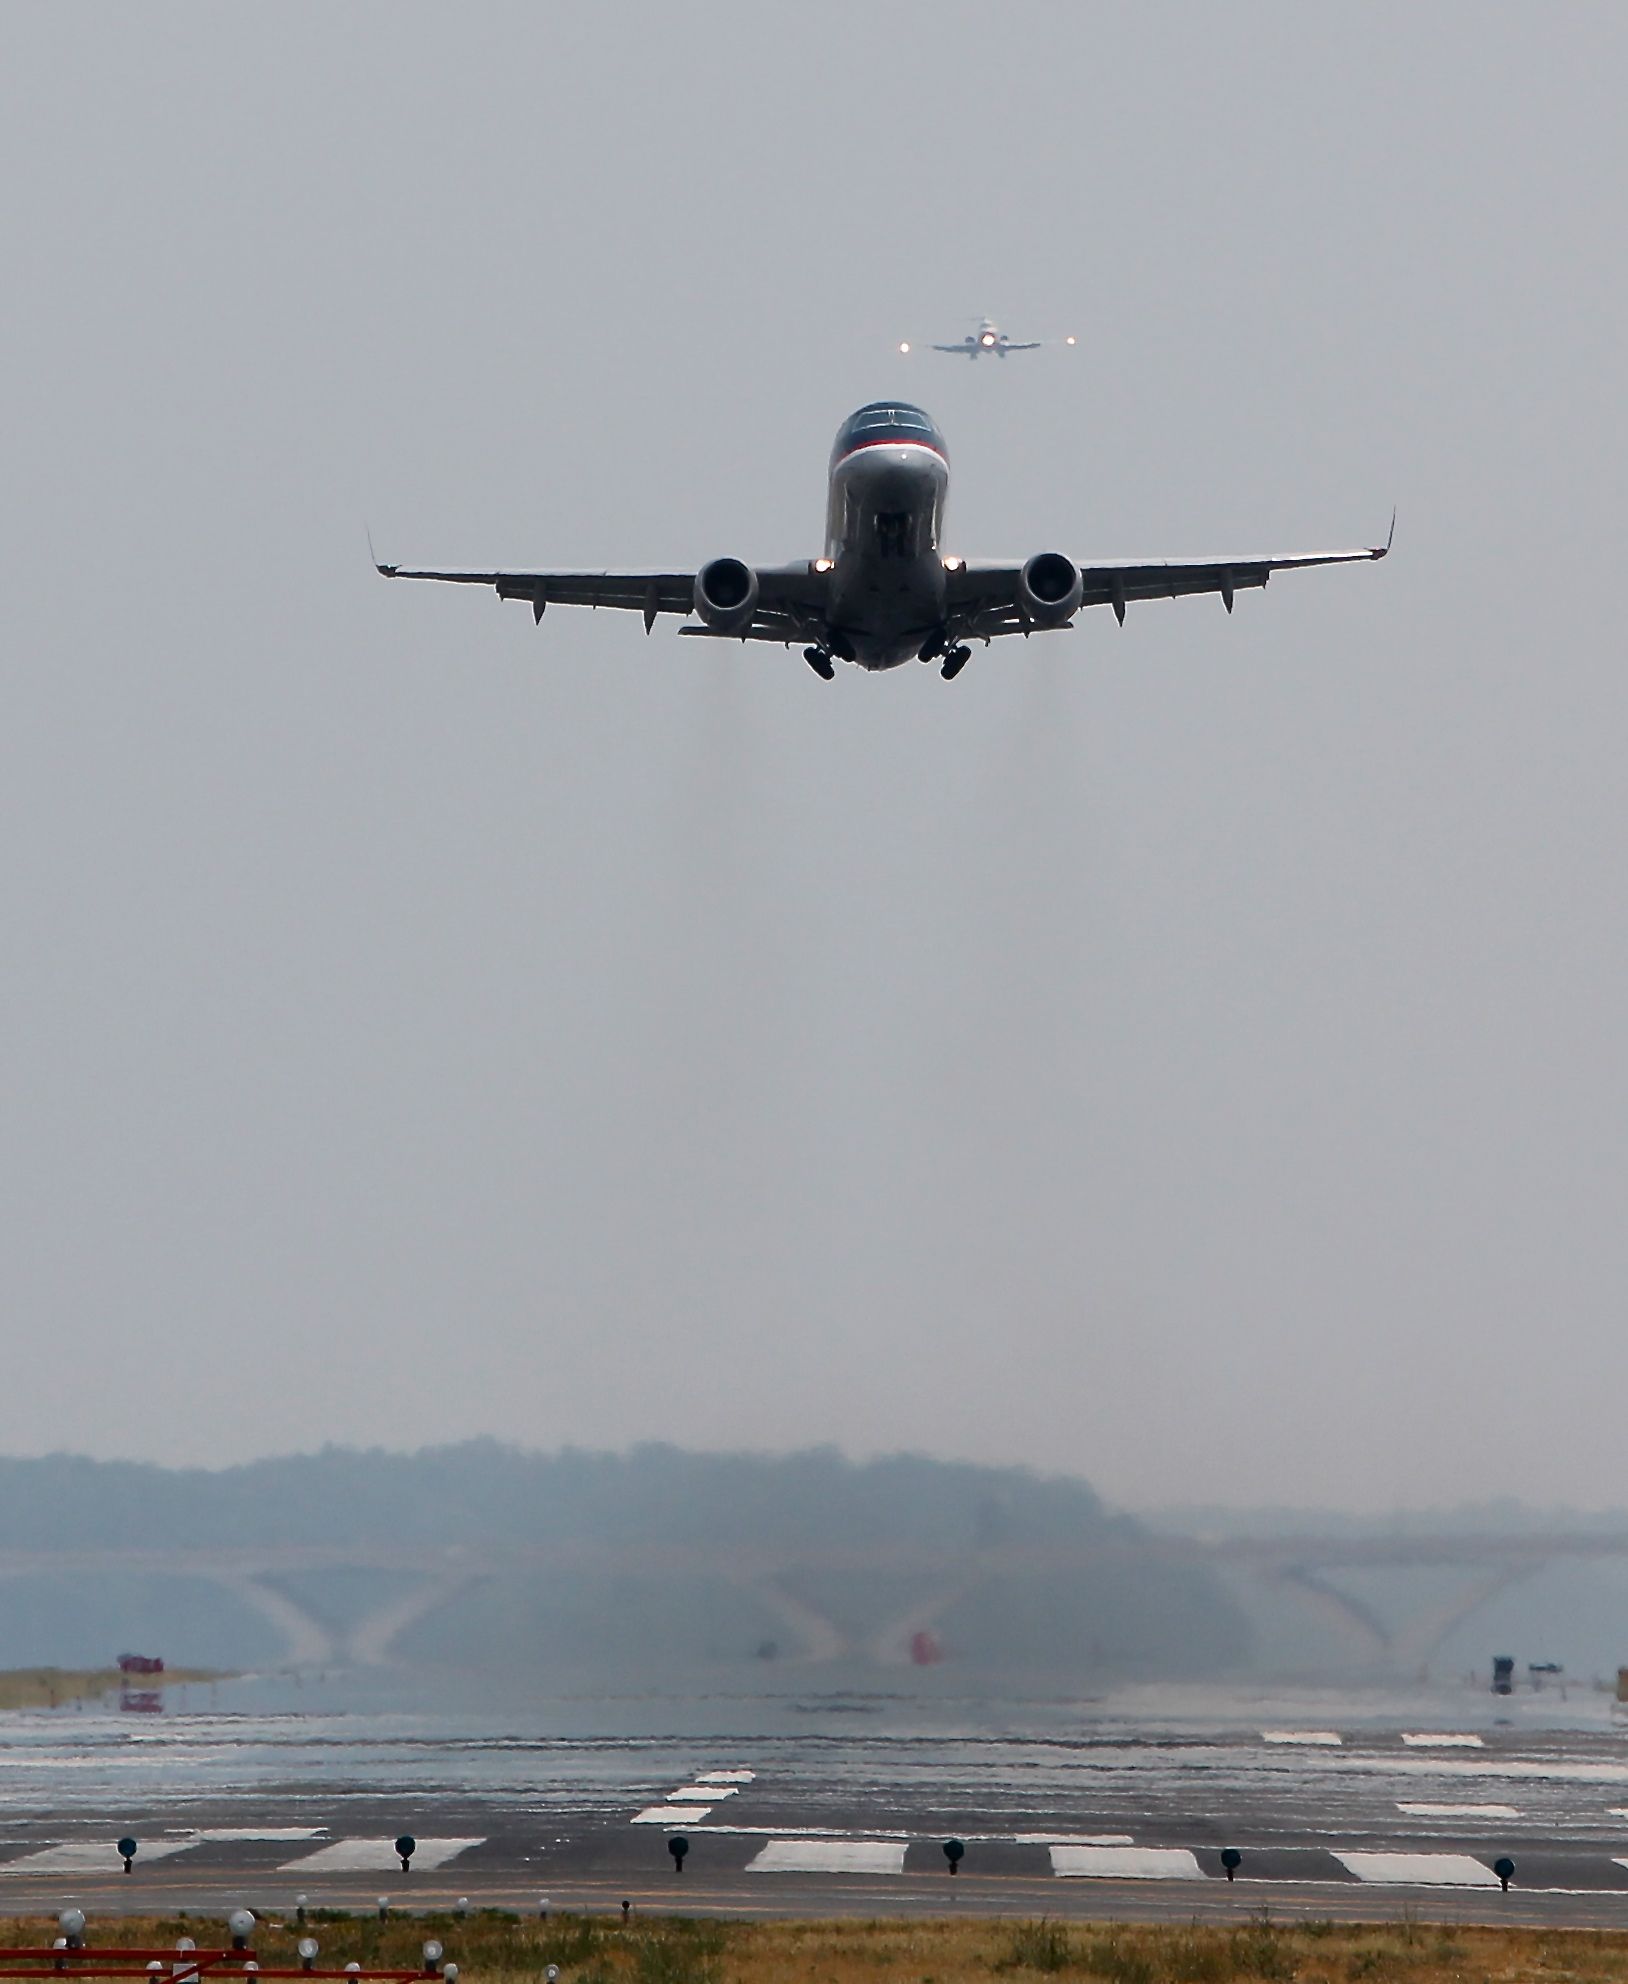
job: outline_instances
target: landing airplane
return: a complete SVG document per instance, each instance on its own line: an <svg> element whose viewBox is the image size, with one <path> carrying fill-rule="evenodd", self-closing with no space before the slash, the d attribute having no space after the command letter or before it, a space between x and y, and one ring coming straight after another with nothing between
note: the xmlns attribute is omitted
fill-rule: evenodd
<svg viewBox="0 0 1628 1984"><path fill-rule="evenodd" d="M1383 558L1391 545L1336 551L1173 560L1120 560L1079 564L1058 551L1042 551L1023 561L974 561L941 551L941 529L950 469L945 441L927 413L904 402L878 401L859 408L840 427L830 457L825 555L780 566L753 567L734 557L716 557L695 572L434 571L374 562L381 575L495 587L500 597L528 600L539 623L548 604L625 608L642 614L647 635L661 613L696 617L701 624L680 627L681 635L806 645L803 658L827 681L839 659L875 672L911 661L938 662L944 679L954 679L971 656L970 641L1067 628L1084 605L1110 605L1122 626L1130 601L1218 592L1230 613L1236 591L1264 586L1276 570Z"/></svg>
<svg viewBox="0 0 1628 1984"><path fill-rule="evenodd" d="M981 356L1005 357L1009 352L1039 349L1049 342L1060 342L1071 347L1076 344L1076 338L1071 335L1062 340L1014 341L991 320L984 317L976 330L955 343L933 343L928 348L938 351L967 356L975 360ZM908 355L913 347L906 340L900 343L899 352Z"/></svg>

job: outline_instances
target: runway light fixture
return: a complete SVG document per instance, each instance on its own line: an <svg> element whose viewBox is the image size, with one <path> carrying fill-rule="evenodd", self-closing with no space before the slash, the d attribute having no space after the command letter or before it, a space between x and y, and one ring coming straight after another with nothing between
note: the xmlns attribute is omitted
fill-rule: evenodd
<svg viewBox="0 0 1628 1984"><path fill-rule="evenodd" d="M361 1969L361 1963L356 1960L352 1960L345 1965L345 1970L347 1974L359 1974Z"/></svg>
<svg viewBox="0 0 1628 1984"><path fill-rule="evenodd" d="M296 1947L302 1969L308 1972L313 1970L320 1946L316 1938L307 1936L300 1939Z"/></svg>
<svg viewBox="0 0 1628 1984"><path fill-rule="evenodd" d="M537 1904L539 1920L544 1921L549 1920L550 1908L550 1899L546 1896L540 1896Z"/></svg>
<svg viewBox="0 0 1628 1984"><path fill-rule="evenodd" d="M1241 1851L1232 1847L1222 1849L1220 1857L1225 1872L1226 1878L1230 1883L1234 1880L1242 1859Z"/></svg>
<svg viewBox="0 0 1628 1984"><path fill-rule="evenodd" d="M306 1894L302 1893L295 1896L295 1914L297 1924L303 1927L305 1923L308 1898Z"/></svg>
<svg viewBox="0 0 1628 1984"><path fill-rule="evenodd" d="M390 1905L390 1898L385 1895L379 1895L376 1903L378 1919L382 1922L388 1919Z"/></svg>
<svg viewBox="0 0 1628 1984"><path fill-rule="evenodd" d="M231 1912L228 1918L228 1926L234 1951L246 1948L256 1925L256 1918L250 1910L240 1908Z"/></svg>
<svg viewBox="0 0 1628 1984"><path fill-rule="evenodd" d="M245 1976L252 1977L258 1974L260 1967L257 1960L251 1958L244 1963L243 1968Z"/></svg>
<svg viewBox="0 0 1628 1984"><path fill-rule="evenodd" d="M86 1917L83 1911L75 1906L61 1911L58 1918L58 1925L65 1939L65 1947L76 1949L83 1948Z"/></svg>
<svg viewBox="0 0 1628 1984"><path fill-rule="evenodd" d="M558 1974L558 1965L550 1964L545 1969L545 1984L557 1984Z"/></svg>
<svg viewBox="0 0 1628 1984"><path fill-rule="evenodd" d="M455 1917L461 1921L467 1918L470 1904L467 1896L458 1897L454 1910Z"/></svg>
<svg viewBox="0 0 1628 1984"><path fill-rule="evenodd" d="M439 1940L429 1939L422 1944L423 1973L427 1977L437 1977L440 1973L441 1963L444 1953L444 1946Z"/></svg>
<svg viewBox="0 0 1628 1984"><path fill-rule="evenodd" d="M122 1859L124 1871L127 1875L132 1872L134 1859L138 1850L138 1843L134 1836L127 1835L120 1838L116 1844L116 1850Z"/></svg>
<svg viewBox="0 0 1628 1984"><path fill-rule="evenodd" d="M442 1974L446 1984L456 1984L459 1976L459 1966L454 1962L450 1962L445 1965Z"/></svg>

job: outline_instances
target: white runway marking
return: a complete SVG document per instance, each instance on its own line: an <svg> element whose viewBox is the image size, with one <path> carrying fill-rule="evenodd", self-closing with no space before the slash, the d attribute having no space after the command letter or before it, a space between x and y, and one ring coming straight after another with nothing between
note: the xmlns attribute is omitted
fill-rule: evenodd
<svg viewBox="0 0 1628 1984"><path fill-rule="evenodd" d="M294 1843L322 1838L328 1829L324 1827L299 1827L279 1828L257 1827L225 1827L202 1829L190 1835L191 1843L269 1842Z"/></svg>
<svg viewBox="0 0 1628 1984"><path fill-rule="evenodd" d="M708 1785L735 1784L749 1783L755 1780L756 1774L753 1770L741 1768L731 1768L698 1773L696 1782Z"/></svg>
<svg viewBox="0 0 1628 1984"><path fill-rule="evenodd" d="M1404 1732L1401 1739L1404 1745L1419 1748L1484 1748L1484 1739L1480 1734L1457 1732Z"/></svg>
<svg viewBox="0 0 1628 1984"><path fill-rule="evenodd" d="M1264 1741L1271 1744L1318 1746L1343 1746L1343 1737L1339 1732L1327 1730L1293 1730L1273 1729L1260 1732Z"/></svg>
<svg viewBox="0 0 1628 1984"><path fill-rule="evenodd" d="M1452 1818L1517 1819L1522 1815L1518 1808L1504 1804L1398 1803L1398 1810L1406 1815L1429 1818Z"/></svg>
<svg viewBox="0 0 1628 1984"><path fill-rule="evenodd" d="M692 1802L699 1800L717 1800L737 1795L739 1786L733 1785L709 1784L697 1781L668 1793L668 1799Z"/></svg>
<svg viewBox="0 0 1628 1984"><path fill-rule="evenodd" d="M710 1805L688 1805L662 1804L648 1807L635 1814L630 1823L638 1825L698 1824L705 1819L711 1809Z"/></svg>
<svg viewBox="0 0 1628 1984"><path fill-rule="evenodd" d="M1490 1869L1469 1855L1448 1853L1414 1853L1370 1851L1339 1851L1334 1856L1362 1881L1387 1884L1495 1887L1501 1885Z"/></svg>
<svg viewBox="0 0 1628 1984"><path fill-rule="evenodd" d="M1052 1845L1050 1852L1054 1874L1065 1877L1148 1879L1204 1879L1204 1875L1193 1853L1186 1849L1107 1846Z"/></svg>
<svg viewBox="0 0 1628 1984"><path fill-rule="evenodd" d="M278 1871L319 1872L400 1872L400 1861L388 1839L348 1838L335 1841L311 1854L283 1864ZM484 1842L482 1837L419 1838L412 1861L414 1871L437 1868Z"/></svg>
<svg viewBox="0 0 1628 1984"><path fill-rule="evenodd" d="M1054 1832L1025 1832L1012 1835L998 1834L964 1834L964 1838L975 1840L1056 1846L1090 1846L1125 1847L1133 1844L1132 1836L1120 1834L1108 1835L1094 1835Z"/></svg>
<svg viewBox="0 0 1628 1984"><path fill-rule="evenodd" d="M71 1873L119 1873L122 1863L111 1839L105 1842L79 1842L65 1843L41 1849L0 1865L0 1874ZM199 1842L190 1838L178 1841L158 1841L142 1845L137 1856L137 1866L192 1850Z"/></svg>
<svg viewBox="0 0 1628 1984"><path fill-rule="evenodd" d="M803 1871L828 1873L837 1872L894 1875L902 1873L906 1844L903 1840L798 1838L769 1841L748 1865L746 1871L769 1872Z"/></svg>

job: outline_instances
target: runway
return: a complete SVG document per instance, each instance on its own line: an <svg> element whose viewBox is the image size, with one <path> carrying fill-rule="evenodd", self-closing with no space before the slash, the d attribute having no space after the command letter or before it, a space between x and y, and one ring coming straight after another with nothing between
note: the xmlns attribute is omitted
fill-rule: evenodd
<svg viewBox="0 0 1628 1984"><path fill-rule="evenodd" d="M646 1729L562 1734L558 1707L473 1723L426 1715L197 1712L133 1727L130 1718L80 1713L11 1720L0 1748L0 1913L38 1912L74 1899L93 1911L249 1907L280 1918L304 1895L314 1908L372 1909L381 1893L414 1910L470 1905L618 1912L621 1905L747 1916L1022 1914L1138 1920L1233 1919L1263 1908L1282 1916L1628 1926L1628 1733L1603 1706L1553 1728L1534 1711L1513 1718L1404 1710L1338 1717L1151 1716L1057 1705L993 1708L886 1704L886 1713L845 1699L815 1704L814 1727L752 1727L723 1702L645 1702ZM139 1841L133 1873L123 1876L113 1842L126 1831ZM390 1843L404 1832L418 1841L405 1876ZM950 1876L942 1842L964 1842L959 1874ZM667 1847L679 1835L689 1843L681 1875ZM1240 1853L1236 1881L1225 1879L1223 1848ZM1508 1894L1494 1869L1506 1856L1515 1863Z"/></svg>

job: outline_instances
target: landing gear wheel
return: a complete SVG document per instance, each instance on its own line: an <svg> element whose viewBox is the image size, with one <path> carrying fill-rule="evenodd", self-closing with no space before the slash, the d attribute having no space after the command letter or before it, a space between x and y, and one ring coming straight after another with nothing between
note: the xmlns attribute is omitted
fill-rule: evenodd
<svg viewBox="0 0 1628 1984"><path fill-rule="evenodd" d="M944 680L953 680L962 670L971 656L971 647L962 643L954 647L945 655L941 667L941 674Z"/></svg>
<svg viewBox="0 0 1628 1984"><path fill-rule="evenodd" d="M834 665L830 655L821 649L814 647L810 647L804 650L804 658L812 669L825 680L829 681L834 678Z"/></svg>

